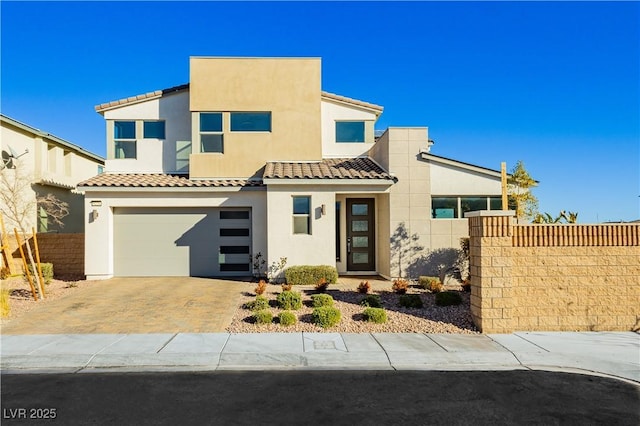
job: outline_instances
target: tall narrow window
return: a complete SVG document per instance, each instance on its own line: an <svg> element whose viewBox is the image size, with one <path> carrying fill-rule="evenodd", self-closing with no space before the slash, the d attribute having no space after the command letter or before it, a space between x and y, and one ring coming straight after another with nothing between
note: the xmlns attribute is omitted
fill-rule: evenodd
<svg viewBox="0 0 640 426"><path fill-rule="evenodd" d="M136 158L136 140L135 121L114 121L114 139L115 159Z"/></svg>
<svg viewBox="0 0 640 426"><path fill-rule="evenodd" d="M200 151L204 153L224 153L223 135L222 132L223 128L222 123L222 113L200 113Z"/></svg>
<svg viewBox="0 0 640 426"><path fill-rule="evenodd" d="M310 221L311 217L310 213L311 197L307 196L293 196L293 234L311 234L311 230Z"/></svg>
<svg viewBox="0 0 640 426"><path fill-rule="evenodd" d="M340 219L341 203L336 201L335 206L335 233L336 255L336 261L340 261L341 256L341 252L340 248L341 244L340 229Z"/></svg>
<svg viewBox="0 0 640 426"><path fill-rule="evenodd" d="M176 141L176 171L178 172L185 173L189 171L189 157L191 153L192 148L191 141Z"/></svg>
<svg viewBox="0 0 640 426"><path fill-rule="evenodd" d="M361 143L365 141L365 125L363 121L337 121L336 124L336 142L341 143Z"/></svg>

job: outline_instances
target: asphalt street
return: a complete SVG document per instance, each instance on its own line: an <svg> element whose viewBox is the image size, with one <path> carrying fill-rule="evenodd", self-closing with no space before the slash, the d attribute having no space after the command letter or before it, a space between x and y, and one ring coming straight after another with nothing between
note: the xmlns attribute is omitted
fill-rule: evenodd
<svg viewBox="0 0 640 426"><path fill-rule="evenodd" d="M368 424L375 425L467 425L527 424L640 425L640 388L627 382L595 376L543 371L363 371L351 370L335 371L314 370L310 371L231 371L197 372L42 374L2 374L2 424L121 425L344 425Z"/></svg>

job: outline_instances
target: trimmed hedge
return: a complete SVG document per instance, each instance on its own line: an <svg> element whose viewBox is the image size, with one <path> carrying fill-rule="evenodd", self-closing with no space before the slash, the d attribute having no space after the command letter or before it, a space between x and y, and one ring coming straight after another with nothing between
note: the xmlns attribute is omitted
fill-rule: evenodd
<svg viewBox="0 0 640 426"><path fill-rule="evenodd" d="M316 285L324 279L328 284L336 284L338 277L337 269L333 266L325 265L300 265L298 266L293 266L288 268L284 271L286 282L291 284L300 285Z"/></svg>
<svg viewBox="0 0 640 426"><path fill-rule="evenodd" d="M325 306L333 306L334 302L334 301L331 295L325 294L317 294L311 296L312 301L314 309L315 308Z"/></svg>
<svg viewBox="0 0 640 426"><path fill-rule="evenodd" d="M328 328L333 326L339 323L341 318L341 313L337 308L325 306L323 307L315 308L312 313L313 321L315 324L323 328Z"/></svg>
<svg viewBox="0 0 640 426"><path fill-rule="evenodd" d="M302 306L301 294L299 292L289 291L284 291L277 295L277 302L280 309L287 310L299 310Z"/></svg>
<svg viewBox="0 0 640 426"><path fill-rule="evenodd" d="M382 323L386 323L387 317L386 311L382 308L377 308L367 307L363 312L364 317L367 321L380 324Z"/></svg>
<svg viewBox="0 0 640 426"><path fill-rule="evenodd" d="M443 306L458 305L462 303L462 298L460 294L456 292L448 291L436 293L435 300L436 305Z"/></svg>

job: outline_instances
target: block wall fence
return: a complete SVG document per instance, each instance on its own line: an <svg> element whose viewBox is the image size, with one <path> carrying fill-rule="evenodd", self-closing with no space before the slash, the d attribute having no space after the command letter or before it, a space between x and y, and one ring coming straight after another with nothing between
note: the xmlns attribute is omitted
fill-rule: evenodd
<svg viewBox="0 0 640 426"><path fill-rule="evenodd" d="M67 234L59 233L38 233L37 236L41 262L46 263L52 263L54 266L54 278L75 279L84 279L84 248L85 244L84 233L71 233ZM12 274L21 274L23 270L22 262L19 249L14 235L9 233L8 238ZM33 250L33 240L31 236L27 236ZM20 235L23 245L25 242L25 236Z"/></svg>
<svg viewBox="0 0 640 426"><path fill-rule="evenodd" d="M516 224L512 212L481 211L466 213L469 220L470 242L471 313L476 326L484 333L508 333L517 331L640 331L640 224L564 225Z"/></svg>

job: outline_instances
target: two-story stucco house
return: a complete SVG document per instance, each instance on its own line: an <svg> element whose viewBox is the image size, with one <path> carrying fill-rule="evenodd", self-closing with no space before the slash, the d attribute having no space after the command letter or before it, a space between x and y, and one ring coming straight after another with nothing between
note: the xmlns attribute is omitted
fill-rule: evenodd
<svg viewBox="0 0 640 426"><path fill-rule="evenodd" d="M389 128L376 139L373 127L383 110L381 106L322 91L320 58L225 58L191 57L189 84L102 104L95 108L106 120L108 154L105 173L79 185L86 194L86 276L95 279L116 276L251 276L254 256L260 252L270 264L286 256L287 266L309 264L335 265L340 273L399 275L399 265L406 271L420 272L421 261L437 248L459 247L459 238L468 234L465 210L500 209L500 172L432 155L427 128ZM399 229L415 238L398 242ZM400 250L404 244L416 244L416 250ZM401 251L406 258L396 259Z"/></svg>
<svg viewBox="0 0 640 426"><path fill-rule="evenodd" d="M83 195L76 190L77 183L101 173L104 166L104 159L72 143L9 117L0 114L0 150L2 160L0 173L4 173L8 183L12 183L16 174L26 180L25 184L20 186L22 190L18 197L17 206L31 209L33 211L25 217L24 226L28 232L33 228L40 232L83 233L85 224ZM37 198L52 194L62 201L68 203L69 214L62 219L63 227L58 226L48 219L47 213L37 205ZM4 219L10 232L15 223L8 223L11 216L5 215ZM0 211L5 211L6 205L0 203Z"/></svg>

